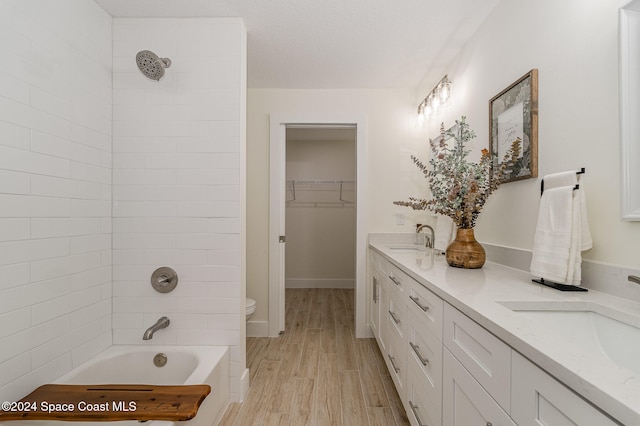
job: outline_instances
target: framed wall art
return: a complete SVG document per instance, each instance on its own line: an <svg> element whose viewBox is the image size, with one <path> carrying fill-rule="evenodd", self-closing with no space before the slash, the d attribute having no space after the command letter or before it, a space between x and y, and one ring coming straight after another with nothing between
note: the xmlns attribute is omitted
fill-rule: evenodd
<svg viewBox="0 0 640 426"><path fill-rule="evenodd" d="M516 162L509 166L505 177L502 182L508 182L537 177L537 167L538 107L538 69L533 69L491 99L489 103L489 127L490 131L489 148L494 160L494 164L498 166L514 142L519 140L520 150L520 155Z"/></svg>

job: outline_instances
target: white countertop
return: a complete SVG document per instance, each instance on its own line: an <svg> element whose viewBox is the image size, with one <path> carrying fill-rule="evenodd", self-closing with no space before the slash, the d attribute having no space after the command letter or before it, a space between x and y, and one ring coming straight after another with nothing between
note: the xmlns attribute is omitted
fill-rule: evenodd
<svg viewBox="0 0 640 426"><path fill-rule="evenodd" d="M562 292L533 283L528 273L488 261L481 269L471 270L449 267L443 255L437 256L431 263L431 256L424 251L412 251L392 250L393 246L407 241L412 242L413 234L406 234L404 241L402 236L388 237L370 237L370 247L384 256L417 281L482 326L517 351L624 425L640 426L640 374L619 366L600 354L587 352L549 328L511 310L499 303L505 301L553 301L565 303L594 303L638 320L635 326L640 326L640 303L630 301L591 290L587 292ZM640 345L640 341L627 343L631 345Z"/></svg>

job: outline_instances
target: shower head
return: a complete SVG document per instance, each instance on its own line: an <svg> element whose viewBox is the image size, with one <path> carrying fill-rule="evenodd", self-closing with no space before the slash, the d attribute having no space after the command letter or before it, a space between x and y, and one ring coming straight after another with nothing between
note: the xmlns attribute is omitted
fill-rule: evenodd
<svg viewBox="0 0 640 426"><path fill-rule="evenodd" d="M154 53L148 50L142 50L136 56L136 62L139 69L147 78L158 81L164 76L165 68L171 67L171 60L168 58L160 58Z"/></svg>

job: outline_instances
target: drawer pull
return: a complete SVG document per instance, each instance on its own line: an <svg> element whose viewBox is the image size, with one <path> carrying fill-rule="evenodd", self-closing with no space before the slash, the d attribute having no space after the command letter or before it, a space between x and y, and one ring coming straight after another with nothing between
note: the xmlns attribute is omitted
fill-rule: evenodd
<svg viewBox="0 0 640 426"><path fill-rule="evenodd" d="M401 286L401 282L394 277L390 275L388 277L392 282L398 286Z"/></svg>
<svg viewBox="0 0 640 426"><path fill-rule="evenodd" d="M395 373L399 373L400 371L400 369L396 366L394 361L395 357L393 357L389 354L388 353L388 357L390 361L395 372Z"/></svg>
<svg viewBox="0 0 640 426"><path fill-rule="evenodd" d="M415 417L418 424L418 426L426 426L426 425L422 423L418 414L418 411L417 411L419 407L412 402L413 401L409 401L409 404L414 416Z"/></svg>
<svg viewBox="0 0 640 426"><path fill-rule="evenodd" d="M487 426L493 426L491 422L487 422L486 425Z"/></svg>
<svg viewBox="0 0 640 426"><path fill-rule="evenodd" d="M422 305L419 301L419 297L409 296L412 301L420 308L425 312L426 312L430 309L428 308L430 307Z"/></svg>
<svg viewBox="0 0 640 426"><path fill-rule="evenodd" d="M401 321L397 317L395 313L390 310L388 311L391 317L396 324L399 325Z"/></svg>
<svg viewBox="0 0 640 426"><path fill-rule="evenodd" d="M376 303L377 303L378 299L378 281L376 277L374 275L373 280L373 302Z"/></svg>
<svg viewBox="0 0 640 426"><path fill-rule="evenodd" d="M409 342L411 347L421 362L425 367L429 362L428 358L424 358L420 352L419 351L419 346L413 343L414 342Z"/></svg>

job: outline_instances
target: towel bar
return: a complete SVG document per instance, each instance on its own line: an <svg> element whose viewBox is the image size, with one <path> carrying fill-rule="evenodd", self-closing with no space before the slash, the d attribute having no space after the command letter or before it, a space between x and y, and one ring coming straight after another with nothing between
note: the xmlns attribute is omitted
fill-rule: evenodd
<svg viewBox="0 0 640 426"><path fill-rule="evenodd" d="M544 191L544 179L542 179L541 182L540 186L540 190L541 196ZM586 169L583 167L578 171L576 171L576 175L582 174L586 173ZM574 190L579 189L579 185L574 186Z"/></svg>

